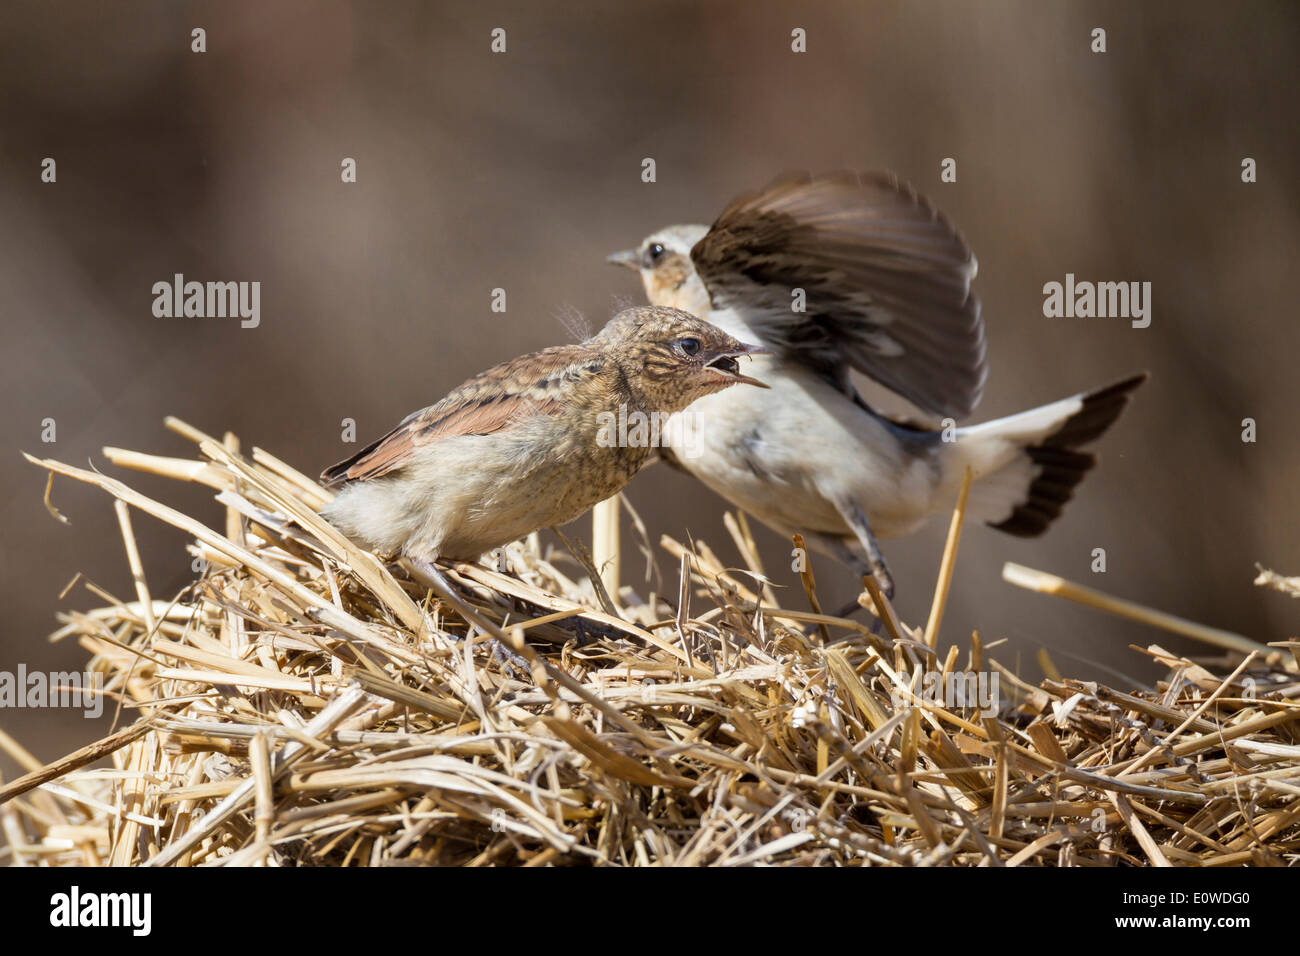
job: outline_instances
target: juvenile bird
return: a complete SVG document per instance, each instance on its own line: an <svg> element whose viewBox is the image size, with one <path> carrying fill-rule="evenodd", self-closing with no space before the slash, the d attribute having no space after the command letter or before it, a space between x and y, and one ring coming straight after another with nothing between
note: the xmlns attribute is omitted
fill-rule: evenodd
<svg viewBox="0 0 1300 956"><path fill-rule="evenodd" d="M1112 426L1145 374L1026 412L971 427L935 429L892 419L869 406L849 380L854 368L936 418L967 416L981 397L986 375L985 334L978 300L969 288L978 266L968 246L946 218L910 188L887 174L820 175L788 174L730 204L712 226L671 226L651 235L635 249L616 253L606 260L639 271L649 301L694 312L728 333L771 348L772 355L755 361L753 374L771 386L770 391L738 390L700 400L689 419L672 418L666 427L664 457L781 533L804 532L811 546L876 579L888 596L894 587L876 538L909 534L937 511L952 507L967 466L974 474L967 514L1013 535L1036 537L1054 520L1096 458L1078 450ZM682 446L701 450L690 458L676 453Z"/></svg>
<svg viewBox="0 0 1300 956"><path fill-rule="evenodd" d="M400 425L350 458L323 471L324 484L343 487L322 514L342 531L378 553L405 555L429 575L434 557L469 560L539 529L566 523L623 488L655 450L646 438L652 431L614 427L617 423L680 412L697 399L741 383L762 385L739 372L738 358L760 351L694 316L675 309L650 306L621 311L598 334L579 344L553 347L498 365L465 382L436 404L408 416Z"/></svg>

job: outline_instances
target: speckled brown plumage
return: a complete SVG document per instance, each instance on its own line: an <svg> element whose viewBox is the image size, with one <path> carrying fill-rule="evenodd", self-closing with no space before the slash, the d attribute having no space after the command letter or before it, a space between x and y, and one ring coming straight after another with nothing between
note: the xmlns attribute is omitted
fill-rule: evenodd
<svg viewBox="0 0 1300 956"><path fill-rule="evenodd" d="M677 413L699 398L738 383L761 384L740 374L735 359L756 350L692 315L670 308L642 307L620 312L600 333L583 343L550 348L503 363L468 380L439 402L411 415L385 436L321 474L323 482L342 489L324 514L341 529L377 551L407 554L422 561L442 556L467 560L543 527L565 523L621 489L656 450L647 443L610 440L609 422Z"/></svg>

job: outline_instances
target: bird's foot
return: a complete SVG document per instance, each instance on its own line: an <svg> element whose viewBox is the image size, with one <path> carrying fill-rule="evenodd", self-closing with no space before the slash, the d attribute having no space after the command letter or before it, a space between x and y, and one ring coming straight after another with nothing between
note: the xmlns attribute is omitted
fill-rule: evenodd
<svg viewBox="0 0 1300 956"><path fill-rule="evenodd" d="M493 656L511 678L523 682L527 681L530 670L528 663L525 659L508 648L499 639L491 638L490 643Z"/></svg>

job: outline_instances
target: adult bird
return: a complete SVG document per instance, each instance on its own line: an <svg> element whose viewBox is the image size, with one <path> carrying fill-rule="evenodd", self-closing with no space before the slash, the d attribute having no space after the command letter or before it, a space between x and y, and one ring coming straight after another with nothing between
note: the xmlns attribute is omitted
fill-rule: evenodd
<svg viewBox="0 0 1300 956"><path fill-rule="evenodd" d="M728 205L712 226L671 225L606 261L639 271L648 300L694 313L739 339L758 342L773 353L755 361L752 374L770 386L770 390L736 389L706 397L667 423L663 456L783 535L801 531L811 546L876 579L889 597L894 586L877 539L907 534L953 503L968 466L974 478L966 513L1014 536L1038 536L1055 520L1096 458L1080 449L1112 426L1145 374L1006 418L958 429L980 399L986 377L986 341L979 301L970 288L978 266L967 243L947 219L923 197L891 175L841 173L826 175L788 174ZM871 407L852 384L851 369L864 374L948 426L939 428L895 419Z"/></svg>

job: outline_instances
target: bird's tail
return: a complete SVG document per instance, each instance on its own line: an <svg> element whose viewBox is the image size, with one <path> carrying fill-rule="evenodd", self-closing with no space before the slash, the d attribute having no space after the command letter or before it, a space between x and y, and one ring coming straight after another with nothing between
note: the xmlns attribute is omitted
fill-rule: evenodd
<svg viewBox="0 0 1300 956"><path fill-rule="evenodd" d="M1148 377L1142 373L1092 392L1084 393L1015 415L957 430L953 471L958 482L965 465L972 467L977 480L972 486L966 514L1009 534L1024 537L1039 536L1059 515L1083 477L1097 463L1094 455L1077 449L1098 439L1119 417L1134 390Z"/></svg>

